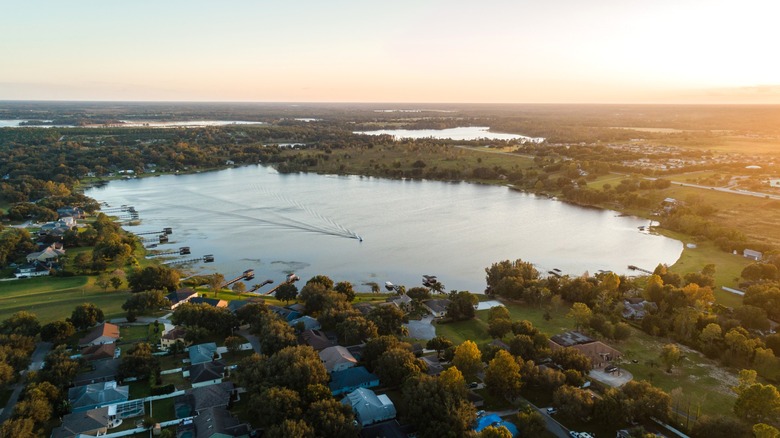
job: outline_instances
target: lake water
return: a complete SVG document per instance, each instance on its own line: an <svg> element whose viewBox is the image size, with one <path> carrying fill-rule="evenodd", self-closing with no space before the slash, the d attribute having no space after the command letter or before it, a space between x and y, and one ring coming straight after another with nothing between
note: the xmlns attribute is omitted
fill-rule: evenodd
<svg viewBox="0 0 780 438"><path fill-rule="evenodd" d="M489 127L459 127L439 130L433 129L407 130L403 129L387 130L361 131L355 132L355 134L376 135L390 135L397 139L414 139L433 138L437 139L468 140L478 140L482 139L497 140L522 140L536 142L541 142L545 138L537 138L514 134L491 132Z"/></svg>
<svg viewBox="0 0 780 438"><path fill-rule="evenodd" d="M637 227L649 224L646 220L619 216L616 212L583 208L502 187L427 181L393 180L353 176L326 176L314 174L280 174L268 167L250 166L205 173L113 181L103 187L89 189L85 194L112 206L133 205L140 214L142 224L127 229L138 233L172 227L171 244L159 246L159 250L190 246L194 257L215 254L215 263L194 265L203 273L221 272L229 279L248 269L254 269L257 278L247 286L272 278L277 284L289 272L296 272L304 281L314 275L325 274L337 281L349 280L360 290L369 290L363 283L389 281L409 287L420 285L422 274L437 275L448 291L454 289L481 292L485 287L485 268L496 261L521 258L534 263L542 273L557 267L569 275L608 270L627 274L629 264L652 270L659 263L674 264L684 248L680 241L640 232Z"/></svg>

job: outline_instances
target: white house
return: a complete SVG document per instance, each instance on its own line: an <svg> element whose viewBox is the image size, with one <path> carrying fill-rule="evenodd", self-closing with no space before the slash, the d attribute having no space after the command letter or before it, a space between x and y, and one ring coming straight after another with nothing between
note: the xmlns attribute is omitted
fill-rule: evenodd
<svg viewBox="0 0 780 438"><path fill-rule="evenodd" d="M392 419L396 417L396 410L393 403L388 396L383 394L377 396L372 390L363 388L358 388L346 396L342 401L343 404L351 406L355 414L357 420L363 426L369 425L374 423Z"/></svg>
<svg viewBox="0 0 780 438"><path fill-rule="evenodd" d="M757 261L761 260L763 255L761 252L749 249L744 249L743 254L744 257L747 258Z"/></svg>

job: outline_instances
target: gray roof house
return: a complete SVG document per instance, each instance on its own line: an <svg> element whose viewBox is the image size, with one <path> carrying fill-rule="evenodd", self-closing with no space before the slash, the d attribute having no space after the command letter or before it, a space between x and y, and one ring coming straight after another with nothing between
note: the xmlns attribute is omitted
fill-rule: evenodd
<svg viewBox="0 0 780 438"><path fill-rule="evenodd" d="M193 345L189 347L188 352L191 366L192 365L213 361L216 355L219 359L215 342Z"/></svg>
<svg viewBox="0 0 780 438"><path fill-rule="evenodd" d="M227 409L220 407L204 409L196 416L191 424L177 426L177 435L181 437L187 436L191 436L195 438L226 438L230 437L239 438L249 437L251 429L248 424L240 422L237 418L233 417Z"/></svg>
<svg viewBox="0 0 780 438"><path fill-rule="evenodd" d="M104 408L93 409L86 412L73 413L66 415L62 418L62 425L53 429L51 434L51 438L73 438L81 435L92 436L104 435L113 424L114 416L109 413L109 407L102 407Z"/></svg>
<svg viewBox="0 0 780 438"><path fill-rule="evenodd" d="M68 392L68 397L73 412L82 412L112 404L115 404L127 401L129 397L129 386L118 386L116 381L103 382L91 384L70 388Z"/></svg>
<svg viewBox="0 0 780 438"><path fill-rule="evenodd" d="M326 369L330 373L340 371L353 367L357 364L357 361L353 355L348 351L346 347L340 346L334 346L323 349L319 353L320 359L322 360Z"/></svg>
<svg viewBox="0 0 780 438"><path fill-rule="evenodd" d="M358 422L363 426L386 420L392 419L396 417L396 410L393 403L386 394L376 395L371 389L359 388L346 395L342 402L344 404L352 407Z"/></svg>
<svg viewBox="0 0 780 438"><path fill-rule="evenodd" d="M423 302L423 306L427 308L435 317L444 317L446 313L448 305L450 304L450 300L446 299L432 299Z"/></svg>
<svg viewBox="0 0 780 438"><path fill-rule="evenodd" d="M76 386L80 386L94 383L114 380L116 375L118 374L119 365L121 364L121 360L117 358L113 359L109 359L91 362L92 371L81 373L75 376L74 383Z"/></svg>
<svg viewBox="0 0 780 438"><path fill-rule="evenodd" d="M192 387L197 387L220 383L224 377L225 373L225 363L218 360L197 364L190 367L189 372L189 378L192 384Z"/></svg>
<svg viewBox="0 0 780 438"><path fill-rule="evenodd" d="M199 413L209 408L222 407L228 407L234 387L233 382L221 382L223 383L193 388L186 391L179 401L188 404L192 413Z"/></svg>
<svg viewBox="0 0 780 438"><path fill-rule="evenodd" d="M299 323L303 323L304 330L318 330L322 327L318 320L310 316L303 316L289 321L289 325L296 329Z"/></svg>

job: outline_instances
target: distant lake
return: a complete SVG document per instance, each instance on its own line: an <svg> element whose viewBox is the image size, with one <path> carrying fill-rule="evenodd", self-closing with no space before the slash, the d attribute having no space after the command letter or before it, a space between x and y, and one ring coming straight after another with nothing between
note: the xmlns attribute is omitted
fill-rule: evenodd
<svg viewBox="0 0 780 438"><path fill-rule="evenodd" d="M430 138L441 139L464 140L478 140L482 139L497 140L523 140L535 142L540 142L544 140L543 138L537 138L514 134L491 132L489 127L459 127L439 130L433 129L407 130L403 129L387 130L361 131L355 132L355 134L376 135L390 135L397 139L417 139Z"/></svg>
<svg viewBox="0 0 780 438"><path fill-rule="evenodd" d="M485 289L485 268L499 260L520 258L535 263L542 274L557 267L564 273L576 275L605 269L630 275L629 264L652 270L659 263L673 264L683 251L681 241L641 232L638 227L648 225L648 220L620 216L615 212L580 207L495 186L427 181L393 180L354 176L329 176L313 174L280 174L270 167L251 166L204 173L112 181L104 187L87 189L86 195L114 206L131 205L140 213L142 224L126 229L138 233L172 227L171 244L158 246L158 250L190 246L194 257L214 253L216 263L193 266L203 273L219 272L231 279L247 269L254 269L257 277L250 285L271 279L278 283L289 272L295 272L304 280L321 273L338 281L349 280L361 290L369 289L362 283L389 281L409 287L420 285L422 274L437 275L448 291L454 289L481 292Z"/></svg>

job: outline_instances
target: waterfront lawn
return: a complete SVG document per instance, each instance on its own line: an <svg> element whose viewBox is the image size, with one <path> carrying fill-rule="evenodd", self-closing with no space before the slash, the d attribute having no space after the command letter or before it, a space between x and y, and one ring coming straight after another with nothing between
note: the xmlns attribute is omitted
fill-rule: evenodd
<svg viewBox="0 0 780 438"><path fill-rule="evenodd" d="M103 310L106 319L124 316L121 306L127 299L130 294L126 291L115 291L111 289L104 291L98 287L94 286L94 278L85 276L75 276L73 277L42 277L8 281L0 283L0 320L6 319L16 312L23 310L35 313L42 324L69 317L74 308L78 305L87 302L93 303Z"/></svg>

